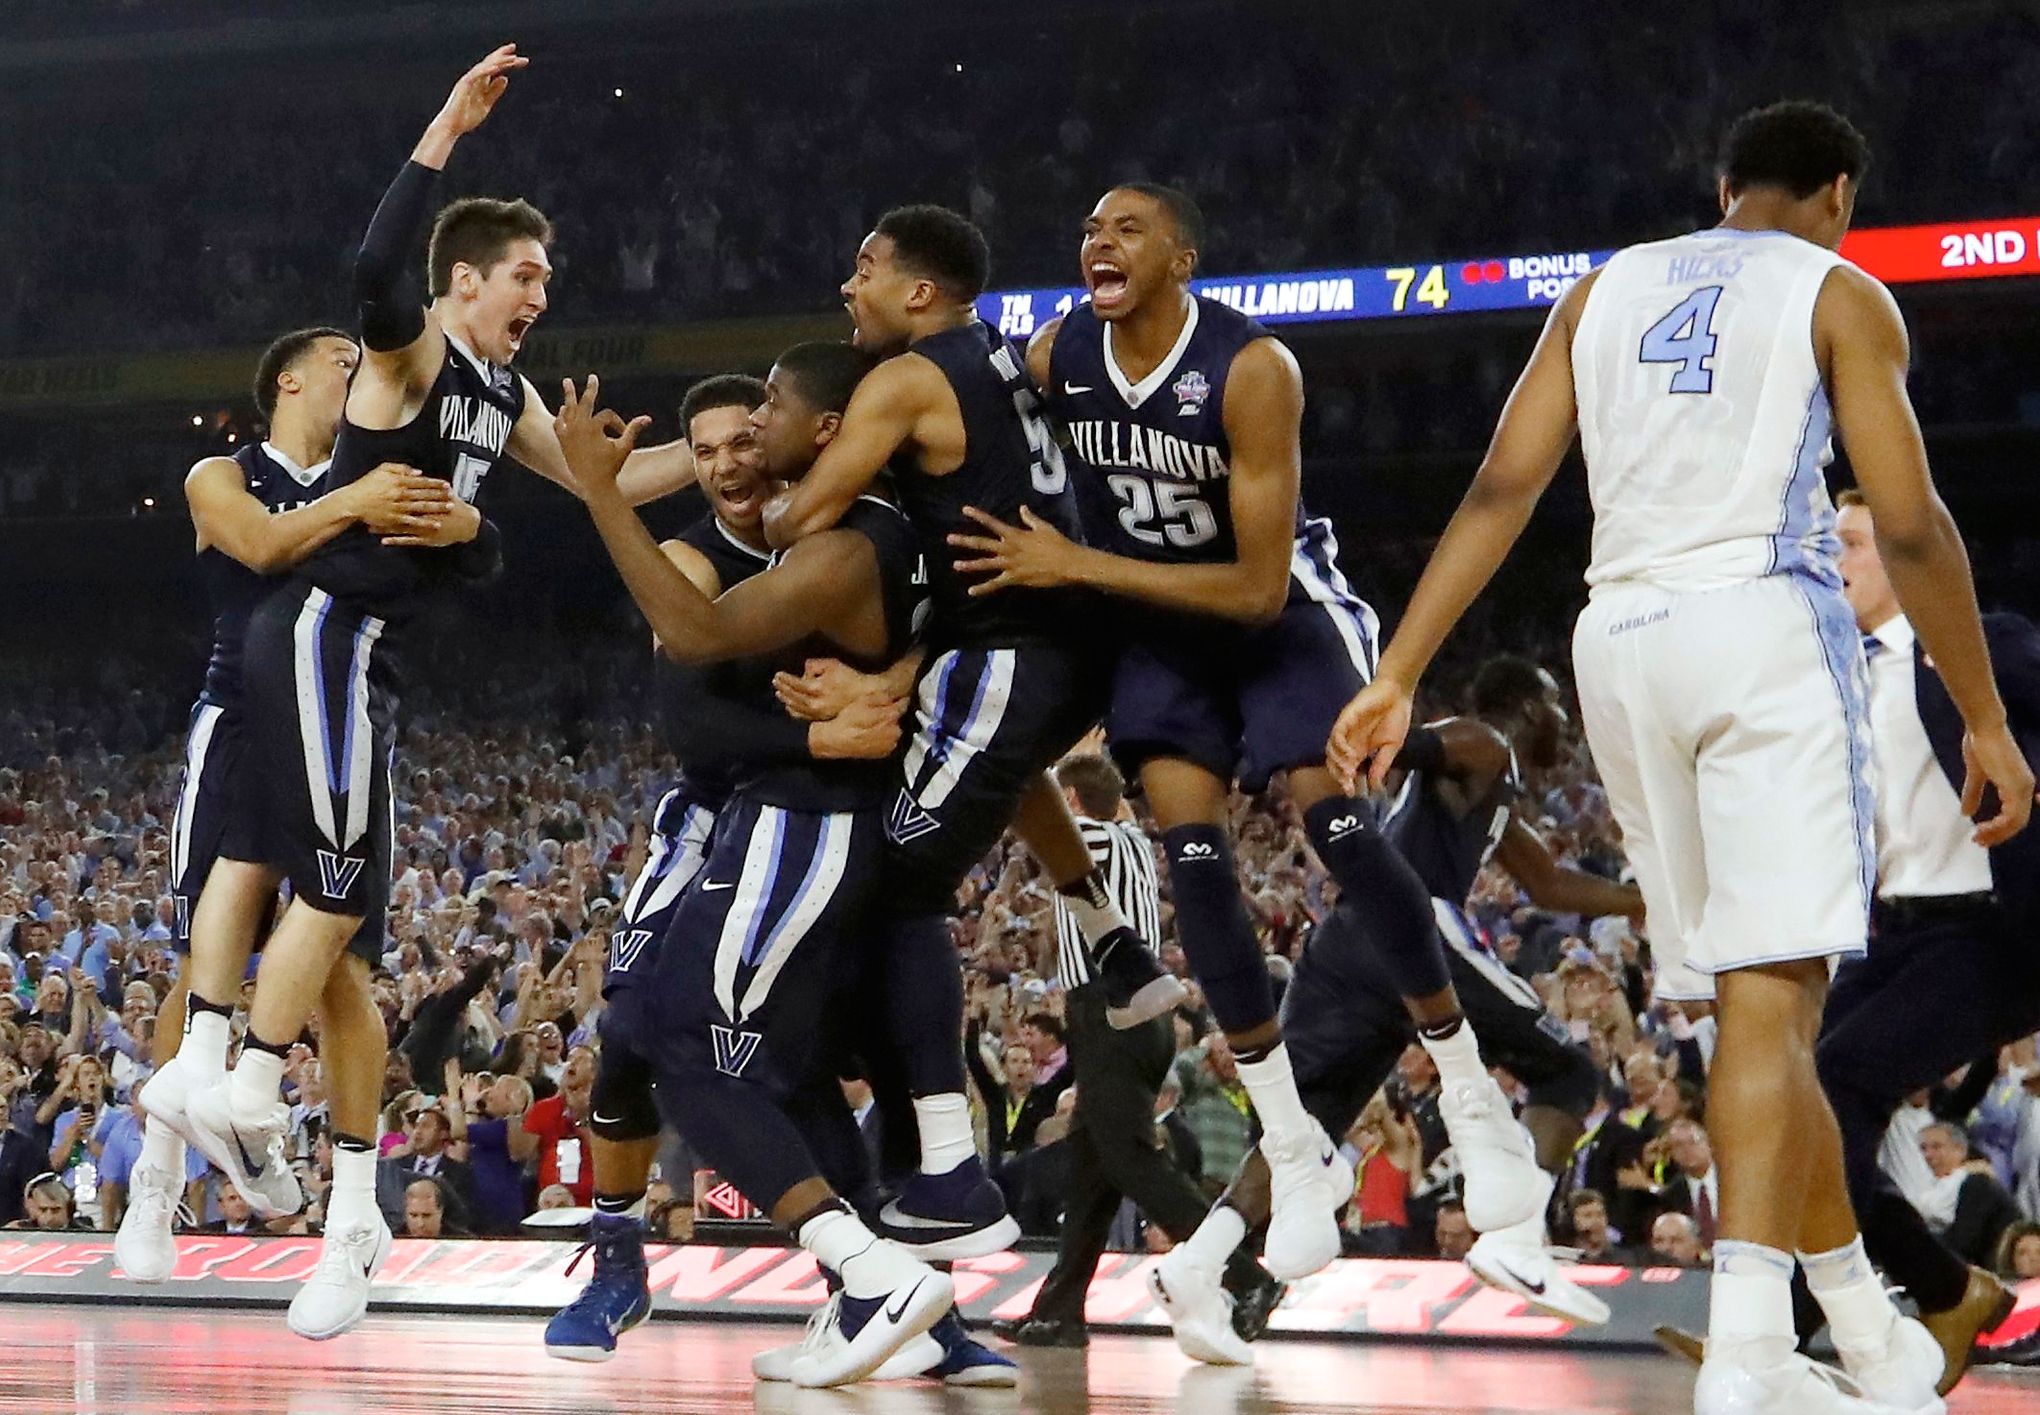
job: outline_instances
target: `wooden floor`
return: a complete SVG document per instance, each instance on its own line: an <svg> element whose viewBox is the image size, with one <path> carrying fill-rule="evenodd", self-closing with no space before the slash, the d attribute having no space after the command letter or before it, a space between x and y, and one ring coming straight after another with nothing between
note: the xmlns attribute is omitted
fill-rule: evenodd
<svg viewBox="0 0 2040 1415"><path fill-rule="evenodd" d="M544 1356L537 1320L375 1316L344 1338L317 1345L290 1336L279 1313L219 1311L187 1313L140 1307L28 1307L0 1306L0 1413L107 1415L492 1415L496 1412L557 1412L561 1415L717 1415L718 1411L834 1415L1025 1411L1029 1415L1130 1412L1176 1415L1300 1415L1304 1412L1601 1415L1677 1415L1688 1407L1691 1375L1669 1357L1285 1342L1266 1343L1252 1372L1195 1367L1162 1338L1099 1337L1087 1352L1026 1352L1020 1391L948 1391L923 1381L861 1386L840 1393L754 1384L747 1364L753 1351L798 1337L798 1327L658 1322L627 1335L617 1359L603 1366L573 1365ZM2040 1377L1987 1373L1970 1379L1949 1405L1954 1415L2009 1415L2040 1410Z"/></svg>

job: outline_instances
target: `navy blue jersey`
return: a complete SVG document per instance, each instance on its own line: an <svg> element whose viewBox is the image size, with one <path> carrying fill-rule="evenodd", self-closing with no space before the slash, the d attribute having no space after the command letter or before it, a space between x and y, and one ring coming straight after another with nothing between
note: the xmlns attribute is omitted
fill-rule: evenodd
<svg viewBox="0 0 2040 1415"><path fill-rule="evenodd" d="M967 593L971 579L952 567L958 553L945 539L953 531L982 533L983 528L962 514L965 506L975 506L1015 525L1024 505L1073 536L1078 524L1060 451L1018 349L985 322L975 321L916 341L910 351L933 362L946 376L957 398L966 435L964 460L953 472L937 476L925 472L911 453L895 457L891 469L900 503L919 536L928 567L933 608L928 637L936 649L999 646L1069 635L1079 610L1068 591L1014 588L973 600Z"/></svg>
<svg viewBox="0 0 2040 1415"><path fill-rule="evenodd" d="M1198 297L1171 354L1137 385L1129 382L1112 353L1110 326L1082 303L1065 316L1051 347L1048 405L1066 430L1066 447L1086 539L1090 544L1129 558L1172 563L1223 563L1238 560L1229 494L1230 448L1223 421L1224 395L1233 358L1247 345L1269 334L1263 326L1222 303ZM1301 535L1305 519L1299 502L1295 529Z"/></svg>
<svg viewBox="0 0 2040 1415"><path fill-rule="evenodd" d="M694 694L681 680L698 677L716 699L782 711L769 685L775 665L765 666L743 661L697 666L677 664L660 653L655 659L656 693L668 742L673 744L680 759L683 791L693 801L718 810L733 786L736 763L725 760L706 760L683 749L690 736L686 719ZM705 556L716 571L722 592L768 568L770 555L742 543L711 513L688 527L677 538Z"/></svg>
<svg viewBox="0 0 2040 1415"><path fill-rule="evenodd" d="M459 499L478 506L486 478L503 461L510 433L525 407L525 383L513 370L481 361L448 335L444 362L417 415L398 429L368 430L343 420L327 481L328 489L353 483L382 463L398 463L450 483ZM421 594L465 579L466 547L423 548L387 546L358 524L335 538L308 560L300 574L325 591L354 601L381 618L403 618Z"/></svg>
<svg viewBox="0 0 2040 1415"><path fill-rule="evenodd" d="M230 710L239 709L242 693L242 646L249 619L256 606L280 581L252 570L215 545L199 552L199 567L214 625L213 643L200 700ZM241 448L232 458L241 469L246 489L273 515L305 506L317 497L328 463L302 469L266 442Z"/></svg>
<svg viewBox="0 0 2040 1415"><path fill-rule="evenodd" d="M781 667L798 673L808 656L835 656L864 671L876 671L894 662L913 645L929 612L929 578L919 536L899 508L874 496L859 496L836 527L866 535L875 550L887 639L882 652L864 659L818 639L754 662L763 666L766 696L771 696L770 675ZM738 786L747 796L763 803L797 811L834 812L883 806L897 789L899 773L894 761L820 761L809 759L795 763L775 763L738 774Z"/></svg>
<svg viewBox="0 0 2040 1415"><path fill-rule="evenodd" d="M1431 895L1463 908L1471 894L1475 880L1498 846L1524 788L1512 754L1508 766L1477 799L1468 799L1466 791L1451 779L1418 770L1407 774L1389 809L1384 832L1424 882Z"/></svg>

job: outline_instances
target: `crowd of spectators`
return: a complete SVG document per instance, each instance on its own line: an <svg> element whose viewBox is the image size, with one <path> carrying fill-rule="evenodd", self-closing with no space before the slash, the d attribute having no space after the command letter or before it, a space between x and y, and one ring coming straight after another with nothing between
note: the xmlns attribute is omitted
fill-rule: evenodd
<svg viewBox="0 0 2040 1415"><path fill-rule="evenodd" d="M634 702L637 666L619 647L547 648L546 670L491 639L450 651L417 694L417 724L400 751L397 875L377 993L394 1044L385 1081L378 1194L395 1230L416 1237L514 1234L533 1210L586 1205L592 1186L586 1138L607 925L641 850L642 821L675 769L656 737L622 717L581 719L585 704ZM173 700L96 692L88 675L77 687L24 692L0 708L0 1096L8 1126L0 1157L0 1223L111 1228L136 1154L155 1012L174 975L165 867L180 748ZM1556 917L1530 907L1505 874L1484 872L1469 913L1484 937L1596 1060L1602 1087L1553 1206L1558 1235L1595 1261L1658 1266L1700 1266L1715 1235L1719 1185L1705 1128L1711 1025L1653 997L1649 947L1624 920ZM1030 1237L1053 1238L1076 1073L1064 1044L1050 892L1028 854L1009 839L966 881L953 934L967 975L966 1044L984 1152ZM1928 1218L1972 1260L2027 1277L2040 1270L2040 1073L2031 1039L1974 1065L1901 1111L1887 1143L1887 1164ZM1428 1055L1414 1046L1343 1141L1359 1179L1346 1222L1351 1253L1462 1256L1470 1239ZM1233 1059L1193 987L1177 1022L1179 1055L1157 1110L1160 1140L1186 1172L1215 1195L1254 1138L1252 1114ZM1235 803L1234 820L1251 912L1278 985L1337 893L1307 849L1296 813L1279 792ZM1529 807L1560 860L1611 875L1622 871L1619 842L1583 747L1576 742L1561 767L1530 783ZM291 1150L313 1199L308 1215L281 1228L316 1224L331 1171L316 1023L286 1064ZM663 1237L691 1232L692 1163L669 1135L649 1216ZM191 1223L233 1232L259 1226L227 1185L195 1158L188 1176ZM1113 1238L1134 1251L1167 1244L1128 1209ZM852 1082L845 1095L868 1133L877 1123L867 1091ZM1185 968L1166 905L1159 949L1170 968ZM1450 670L1432 709L1452 708Z"/></svg>

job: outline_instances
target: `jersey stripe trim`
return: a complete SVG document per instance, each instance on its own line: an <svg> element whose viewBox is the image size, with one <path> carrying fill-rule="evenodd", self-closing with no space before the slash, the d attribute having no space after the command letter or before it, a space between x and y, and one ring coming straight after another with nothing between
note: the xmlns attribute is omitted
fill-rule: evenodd
<svg viewBox="0 0 2040 1415"><path fill-rule="evenodd" d="M339 843L332 798L332 772L328 764L329 751L325 729L326 712L319 653L321 627L333 601L328 593L313 587L308 593L293 628L296 707L307 789L315 823L326 840L337 848Z"/></svg>
<svg viewBox="0 0 2040 1415"><path fill-rule="evenodd" d="M187 748L183 780L171 828L172 874L173 889L181 884L190 866L191 839L198 796L215 730L225 712L219 705L201 704L194 715Z"/></svg>
<svg viewBox="0 0 2040 1415"><path fill-rule="evenodd" d="M767 1001L773 984L797 948L832 903L845 877L856 818L851 812L822 816L809 867L786 909L767 934L762 958L744 993L740 1012L731 1019L740 1024Z"/></svg>

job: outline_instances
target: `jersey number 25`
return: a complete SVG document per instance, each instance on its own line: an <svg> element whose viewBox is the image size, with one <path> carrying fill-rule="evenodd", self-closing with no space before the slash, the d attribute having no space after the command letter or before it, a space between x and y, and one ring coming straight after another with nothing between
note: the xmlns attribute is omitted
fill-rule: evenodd
<svg viewBox="0 0 2040 1415"><path fill-rule="evenodd" d="M1165 482L1152 482L1135 474L1119 473L1108 477L1108 486L1122 503L1117 517L1122 528L1132 539L1154 546L1169 545L1187 550L1204 544L1217 536L1217 518L1198 487Z"/></svg>

